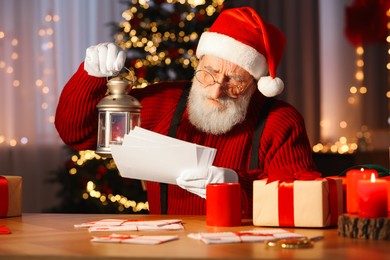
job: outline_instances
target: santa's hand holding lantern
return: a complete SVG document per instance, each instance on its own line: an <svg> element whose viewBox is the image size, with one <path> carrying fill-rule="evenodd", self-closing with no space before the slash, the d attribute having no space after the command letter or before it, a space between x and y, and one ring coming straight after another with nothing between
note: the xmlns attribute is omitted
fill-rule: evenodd
<svg viewBox="0 0 390 260"><path fill-rule="evenodd" d="M108 94L97 104L98 114L98 128L96 153L104 157L111 157L111 153L110 144L122 144L124 136L130 132L135 126L140 126L141 122L140 112L142 107L139 101L128 94L131 90L133 82L128 80L124 77L120 76L116 76L109 80L107 84L108 90ZM104 77L114 76L118 74L124 66L126 57L124 51L112 43L104 43L87 48L84 66L89 75L99 77L106 76Z"/></svg>

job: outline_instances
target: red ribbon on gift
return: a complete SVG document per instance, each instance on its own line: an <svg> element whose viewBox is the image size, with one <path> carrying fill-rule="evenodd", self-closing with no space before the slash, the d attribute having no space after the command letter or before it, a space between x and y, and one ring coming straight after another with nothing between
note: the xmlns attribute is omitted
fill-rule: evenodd
<svg viewBox="0 0 390 260"><path fill-rule="evenodd" d="M295 225L294 222L294 196L293 182L281 182L280 184L279 182L278 193L278 210L279 226L290 226L290 227Z"/></svg>
<svg viewBox="0 0 390 260"><path fill-rule="evenodd" d="M337 184L336 179L332 178L325 178L328 182L329 189L329 193L330 213L330 225L337 225L338 219L338 213L339 215L338 207L339 209L338 201L338 197Z"/></svg>
<svg viewBox="0 0 390 260"><path fill-rule="evenodd" d="M279 226L290 227L295 226L294 219L294 186L293 182L280 182L278 189L278 210ZM338 199L337 182L335 178L329 178L327 177L325 178L314 179L317 180L324 180L324 179L328 181L329 193L330 223L330 225L337 225L339 210Z"/></svg>
<svg viewBox="0 0 390 260"><path fill-rule="evenodd" d="M0 177L0 216L6 216L8 211L8 181L5 177L1 176Z"/></svg>

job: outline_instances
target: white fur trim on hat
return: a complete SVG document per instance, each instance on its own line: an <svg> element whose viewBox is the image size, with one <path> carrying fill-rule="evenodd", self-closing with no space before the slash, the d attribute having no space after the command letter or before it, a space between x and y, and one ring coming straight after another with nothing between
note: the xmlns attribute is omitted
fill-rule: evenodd
<svg viewBox="0 0 390 260"><path fill-rule="evenodd" d="M241 67L247 71L257 80L268 73L268 66L266 58L262 54L258 52L252 47L223 34L212 32L204 32L201 36L197 47L196 54L198 58L202 57L204 55L212 55L224 59L237 65Z"/></svg>
<svg viewBox="0 0 390 260"><path fill-rule="evenodd" d="M284 88L284 84L282 80L281 79L277 77L273 78L270 76L264 76L266 77L261 77L259 81L258 82L258 88L261 93L265 96L268 97L272 97L278 95L282 92Z"/></svg>

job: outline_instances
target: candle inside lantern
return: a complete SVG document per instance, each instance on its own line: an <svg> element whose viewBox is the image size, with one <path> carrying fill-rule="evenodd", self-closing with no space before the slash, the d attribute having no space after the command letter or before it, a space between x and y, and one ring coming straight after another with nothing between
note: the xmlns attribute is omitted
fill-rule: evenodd
<svg viewBox="0 0 390 260"><path fill-rule="evenodd" d="M122 144L123 142L124 137L129 131L127 124L127 117L126 113L122 113L119 112L115 113L111 113L111 139L110 144Z"/></svg>
<svg viewBox="0 0 390 260"><path fill-rule="evenodd" d="M366 169L362 168L360 169L355 169L349 170L346 174L346 202L347 212L351 214L357 214L359 210L359 199L357 193L357 185L359 180L366 179L370 179L371 173L375 173L375 177L378 177L378 173L376 170L370 169Z"/></svg>
<svg viewBox="0 0 390 260"><path fill-rule="evenodd" d="M359 180L357 187L357 192L359 199L359 209L358 216L361 218L370 218L387 217L387 212L388 203L387 201L388 195L387 191L388 187L387 181L383 180L378 180L373 172L371 175L371 180Z"/></svg>

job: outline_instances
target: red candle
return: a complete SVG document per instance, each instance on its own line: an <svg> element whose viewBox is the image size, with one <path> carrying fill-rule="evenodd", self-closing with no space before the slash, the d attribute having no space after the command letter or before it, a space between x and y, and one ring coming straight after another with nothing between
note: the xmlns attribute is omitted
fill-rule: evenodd
<svg viewBox="0 0 390 260"><path fill-rule="evenodd" d="M390 180L387 180L388 188L388 210L387 208L388 212L388 217L390 217Z"/></svg>
<svg viewBox="0 0 390 260"><path fill-rule="evenodd" d="M371 173L374 173L377 178L378 174L376 170L370 169L366 169L362 168L360 169L355 169L349 170L346 174L346 202L347 212L351 214L357 214L359 210L359 200L357 194L357 185L359 180L366 179L370 179Z"/></svg>
<svg viewBox="0 0 390 260"><path fill-rule="evenodd" d="M387 191L388 187L387 181L381 180L376 179L374 172L371 176L371 180L358 180L357 191L359 199L359 209L358 216L361 218L370 218L387 217L387 213L388 201L387 203L388 195Z"/></svg>

